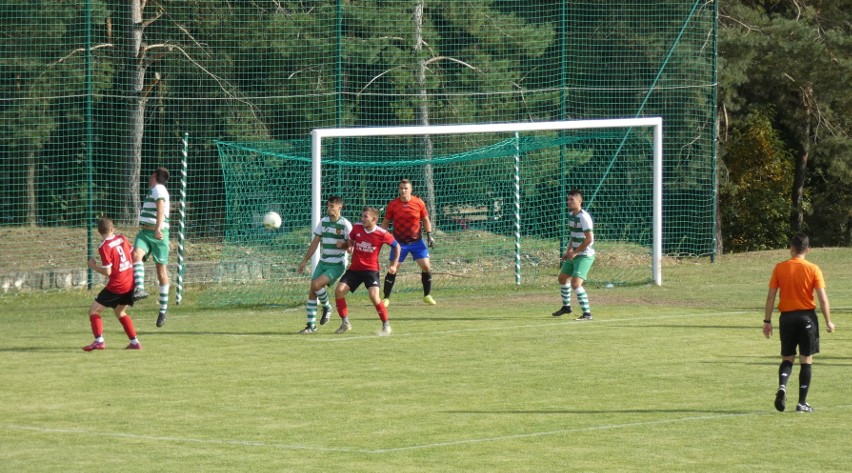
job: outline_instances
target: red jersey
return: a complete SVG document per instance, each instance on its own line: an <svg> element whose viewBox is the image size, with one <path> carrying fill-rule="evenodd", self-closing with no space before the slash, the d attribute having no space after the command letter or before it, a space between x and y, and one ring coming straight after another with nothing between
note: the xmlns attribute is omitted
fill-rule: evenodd
<svg viewBox="0 0 852 473"><path fill-rule="evenodd" d="M382 245L385 244L392 246L396 243L392 235L386 230L377 225L373 230L368 232L361 223L354 224L349 237L354 243L354 250L352 256L352 260L349 270L366 271L379 271L379 257Z"/></svg>
<svg viewBox="0 0 852 473"><path fill-rule="evenodd" d="M429 215L425 204L422 199L416 196L412 196L408 202L403 202L400 198L396 198L388 204L385 215L385 218L393 224L393 234L396 239L403 243L411 243L421 239L421 220Z"/></svg>
<svg viewBox="0 0 852 473"><path fill-rule="evenodd" d="M131 257L131 247L128 241L123 235L117 234L112 237L103 241L98 249L101 259L103 268L111 267L111 271L106 289L115 294L126 294L134 289L133 265Z"/></svg>

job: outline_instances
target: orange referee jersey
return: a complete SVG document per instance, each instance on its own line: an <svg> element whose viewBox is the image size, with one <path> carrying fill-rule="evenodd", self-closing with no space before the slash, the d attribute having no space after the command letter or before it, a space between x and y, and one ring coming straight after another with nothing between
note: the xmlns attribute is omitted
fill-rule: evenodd
<svg viewBox="0 0 852 473"><path fill-rule="evenodd" d="M814 292L815 288L826 288L822 272L818 266L801 258L792 258L776 265L774 269L768 287L780 289L780 297L778 308L779 312L784 312L815 309Z"/></svg>

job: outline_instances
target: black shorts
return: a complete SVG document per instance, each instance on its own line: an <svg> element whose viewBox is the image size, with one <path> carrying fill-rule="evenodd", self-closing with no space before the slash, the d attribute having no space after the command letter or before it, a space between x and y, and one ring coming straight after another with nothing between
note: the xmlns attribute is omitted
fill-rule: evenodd
<svg viewBox="0 0 852 473"><path fill-rule="evenodd" d="M819 353L819 332L818 319L815 310L782 312L780 316L779 325L781 344L781 356L794 356L798 346L800 356L807 356Z"/></svg>
<svg viewBox="0 0 852 473"><path fill-rule="evenodd" d="M133 290L132 290L125 294L117 294L105 289L103 289L94 300L105 307L111 308L115 308L120 305L133 306L134 303L133 298Z"/></svg>
<svg viewBox="0 0 852 473"><path fill-rule="evenodd" d="M348 268L339 281L339 283L344 283L348 285L352 293L363 283L366 288L379 287L380 283L379 275L379 271L366 271L348 270Z"/></svg>

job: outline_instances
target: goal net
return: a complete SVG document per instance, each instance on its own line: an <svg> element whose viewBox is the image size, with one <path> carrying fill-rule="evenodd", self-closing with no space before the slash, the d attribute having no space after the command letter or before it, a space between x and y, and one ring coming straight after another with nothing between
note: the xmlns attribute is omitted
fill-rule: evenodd
<svg viewBox="0 0 852 473"><path fill-rule="evenodd" d="M299 275L296 270L311 240L311 230L323 215L326 199L333 194L344 198L344 216L357 223L363 206L384 207L397 196L398 182L405 177L413 182L414 192L426 202L435 230L436 246L430 251L434 291L460 291L553 285L558 272L560 255L568 243L565 200L569 189L580 188L585 195L584 208L594 217L597 258L588 280L593 285L660 284L662 125L661 118L417 127L317 129L310 140L243 143L217 142L225 180L227 221L221 259L216 269L215 284L204 291L206 302L220 304L266 304L297 305L303 303L308 289L309 271ZM420 292L419 269L409 260L401 268L394 293ZM284 219L281 228L272 232L262 227L261 216L272 209ZM387 266L387 249L380 260Z"/></svg>

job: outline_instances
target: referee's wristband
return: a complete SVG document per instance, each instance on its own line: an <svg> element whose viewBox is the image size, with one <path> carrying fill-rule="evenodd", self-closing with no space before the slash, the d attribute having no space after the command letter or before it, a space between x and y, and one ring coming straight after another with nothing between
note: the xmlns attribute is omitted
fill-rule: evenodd
<svg viewBox="0 0 852 473"><path fill-rule="evenodd" d="M763 323L766 324L770 324L773 322L770 320L763 320Z"/></svg>

